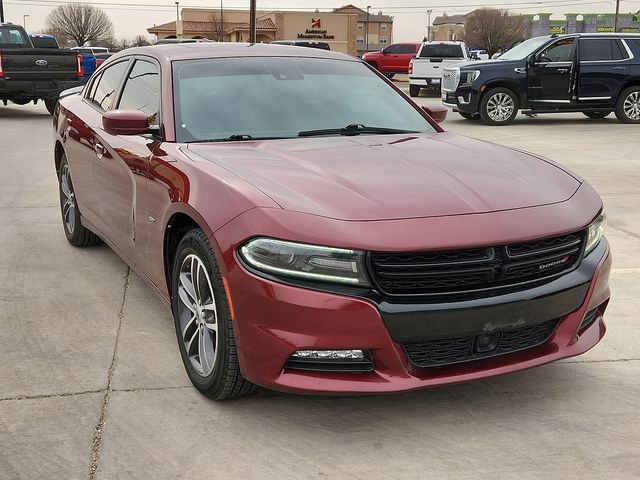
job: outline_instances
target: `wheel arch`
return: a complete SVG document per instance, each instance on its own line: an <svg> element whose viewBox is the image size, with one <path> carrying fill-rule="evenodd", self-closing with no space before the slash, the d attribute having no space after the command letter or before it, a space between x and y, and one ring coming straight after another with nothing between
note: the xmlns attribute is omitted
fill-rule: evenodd
<svg viewBox="0 0 640 480"><path fill-rule="evenodd" d="M63 155L65 154L64 148L60 140L56 140L54 148L54 158L56 173L59 174L61 160Z"/></svg>
<svg viewBox="0 0 640 480"><path fill-rule="evenodd" d="M202 217L194 210L186 204L176 205L174 203L174 208L167 215L168 219L163 230L163 257L165 280L169 298L171 299L172 295L172 270L178 245L187 232L194 229L201 229L209 240L214 251L218 253L219 249L212 237L212 231Z"/></svg>
<svg viewBox="0 0 640 480"><path fill-rule="evenodd" d="M613 104L615 105L619 99L620 96L627 88L632 87L636 87L640 86L640 77L634 77L629 79L624 82L622 82L616 93L615 97L613 99Z"/></svg>

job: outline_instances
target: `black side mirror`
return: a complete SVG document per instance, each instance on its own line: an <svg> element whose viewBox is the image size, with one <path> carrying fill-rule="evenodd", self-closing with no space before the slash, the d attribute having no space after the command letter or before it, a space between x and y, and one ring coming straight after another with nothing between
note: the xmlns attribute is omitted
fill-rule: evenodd
<svg viewBox="0 0 640 480"><path fill-rule="evenodd" d="M529 67L533 67L534 66L536 62L536 58L535 55L530 55L532 56L528 57L527 63Z"/></svg>

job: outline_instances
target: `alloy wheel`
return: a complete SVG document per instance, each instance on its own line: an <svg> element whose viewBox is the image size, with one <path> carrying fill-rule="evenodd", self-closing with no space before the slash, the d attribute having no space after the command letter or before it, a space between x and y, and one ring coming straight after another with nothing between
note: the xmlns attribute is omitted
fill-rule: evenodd
<svg viewBox="0 0 640 480"><path fill-rule="evenodd" d="M187 355L193 367L199 375L206 377L210 375L214 368L218 354L218 315L214 293L208 271L200 258L194 254L189 254L183 261L180 268L178 286L178 294L179 298L178 311L181 335Z"/></svg>
<svg viewBox="0 0 640 480"><path fill-rule="evenodd" d="M508 120L514 112L515 105L511 96L505 93L499 92L490 97L487 103L487 107L486 107L488 116L495 122L504 122Z"/></svg>
<svg viewBox="0 0 640 480"><path fill-rule="evenodd" d="M631 92L625 99L623 105L623 109L625 114L629 119L636 120L640 120L640 91L635 90Z"/></svg>
<svg viewBox="0 0 640 480"><path fill-rule="evenodd" d="M75 226L75 213L76 205L70 173L68 165L65 163L62 168L60 180L60 195L63 221L68 232L71 236L74 232Z"/></svg>

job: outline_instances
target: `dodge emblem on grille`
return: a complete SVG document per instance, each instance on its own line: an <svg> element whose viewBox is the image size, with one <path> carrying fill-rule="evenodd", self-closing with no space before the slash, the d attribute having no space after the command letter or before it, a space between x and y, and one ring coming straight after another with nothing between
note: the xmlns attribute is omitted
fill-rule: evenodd
<svg viewBox="0 0 640 480"><path fill-rule="evenodd" d="M543 264L538 266L538 271L543 270L559 265L567 263L569 259L569 256L566 256L561 259Z"/></svg>

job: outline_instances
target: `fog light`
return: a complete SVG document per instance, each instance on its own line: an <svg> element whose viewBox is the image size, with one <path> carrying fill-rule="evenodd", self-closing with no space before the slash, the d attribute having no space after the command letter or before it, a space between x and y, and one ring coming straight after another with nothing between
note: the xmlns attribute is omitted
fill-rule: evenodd
<svg viewBox="0 0 640 480"><path fill-rule="evenodd" d="M474 350L478 353L484 353L489 352L497 348L500 338L500 333L495 333L493 334L488 334L480 335L476 337Z"/></svg>
<svg viewBox="0 0 640 480"><path fill-rule="evenodd" d="M301 350L296 352L291 356L294 358L317 359L364 359L364 354L362 350Z"/></svg>

